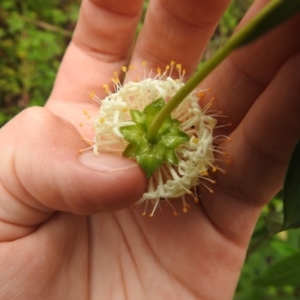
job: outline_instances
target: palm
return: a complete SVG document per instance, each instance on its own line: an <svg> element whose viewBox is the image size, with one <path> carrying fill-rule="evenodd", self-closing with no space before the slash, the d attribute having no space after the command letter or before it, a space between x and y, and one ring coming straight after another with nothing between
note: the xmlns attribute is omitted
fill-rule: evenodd
<svg viewBox="0 0 300 300"><path fill-rule="evenodd" d="M20 203L16 206L2 205L10 218L0 216L8 224L11 235L0 235L2 240L16 240L1 245L1 263L7 284L0 291L7 299L18 299L20 294L25 299L190 299L231 299L253 227L262 207L280 187L288 158L299 134L298 84L294 73L298 71L296 53L300 48L296 25L300 23L298 17L261 42L234 55L206 80L204 85L213 87L217 109L221 109L233 122L233 126L225 132L234 138L226 145L232 161L225 175L218 173L214 194L203 192L200 204L194 204L188 213L174 217L166 207L161 214L158 210L153 218L142 217L140 209L124 208L135 202L145 188L146 180L137 166L129 172L122 170L104 173L90 170L79 163L77 151L84 146L77 132L86 137L92 135L89 127L80 128L78 124L83 120L82 110L87 109L91 115L96 115L98 107L88 97L87 92L95 90L101 99L104 95L101 85L109 82L113 72L129 62L130 48L142 1L134 0L128 7L120 9L117 2L83 1L83 15L57 78L56 84L45 109L32 109L19 116L2 131L1 140L10 141L0 152L5 159L12 162L1 166L1 188L9 197L14 196ZM153 1L141 35L131 60L138 72L141 58L146 59L151 67L164 66L172 60L181 62L189 74L193 71L204 47L228 1L191 1L183 4L179 0L176 7L167 1ZM117 36L111 41L103 30L103 24L89 23L97 13L110 21ZM283 46L269 59L269 53L263 50L274 45L279 40ZM261 54L254 63L248 60L252 50ZM161 28L162 21L170 24L173 34ZM206 10L200 23L194 12ZM126 26L120 23L120 13L126 18ZM284 98L290 99L290 106L285 105ZM278 105L272 105L275 93ZM258 1L252 13L262 4ZM163 5L164 9L157 10L157 5ZM186 43L188 49L179 46ZM286 124L283 129L277 123ZM9 138L13 132L14 142ZM123 208L115 213L108 212ZM267 138L269 143L261 143ZM264 64L265 68L257 68Z"/></svg>
<svg viewBox="0 0 300 300"><path fill-rule="evenodd" d="M243 259L244 251L225 238L208 222L206 217L198 207L188 215L181 215L175 218L169 213L159 214L153 219L144 218L138 211L125 210L112 214L103 214L86 217L78 217L62 213L57 214L40 227L38 231L20 241L18 246L23 250L18 254L18 267L10 276L11 280L17 277L21 269L24 275L14 282L9 299L14 299L17 289L19 294L35 296L35 299L86 299L88 294L91 298L101 295L100 299L217 299L221 296L231 298ZM8 258L12 250L18 249L11 245L6 248ZM214 288L211 287L211 280L215 281ZM39 272L33 272L37 268Z"/></svg>

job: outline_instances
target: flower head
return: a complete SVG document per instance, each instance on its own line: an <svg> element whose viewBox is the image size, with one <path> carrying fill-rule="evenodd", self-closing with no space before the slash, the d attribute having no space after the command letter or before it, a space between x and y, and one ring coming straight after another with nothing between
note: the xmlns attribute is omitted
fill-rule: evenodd
<svg viewBox="0 0 300 300"><path fill-rule="evenodd" d="M162 200L167 201L173 209L175 215L178 215L171 203L171 199L181 197L184 213L188 210L189 206L186 201L186 197L192 196L195 202L199 202L195 186L202 185L211 192L210 184L215 182L209 178L209 169L215 171L216 167L214 156L213 131L217 123L216 119L208 113L210 103L203 108L199 104L199 96L207 91L196 90L183 100L180 105L173 111L171 116L172 120L177 120L179 130L188 137L184 142L175 147L176 163L171 163L167 160L163 161L159 167L155 170L149 179L148 189L137 203L151 202L154 206L150 215L151 217ZM104 88L108 95L102 100L98 115L94 122L95 136L93 150L96 155L102 152L116 153L121 155L128 146L129 142L125 139L122 128L130 128L126 126L136 125L132 118L132 111L142 111L149 105L158 99L162 99L167 103L184 84L183 79L184 71L181 70L181 66L172 62L163 73L158 69L157 76L136 81L129 81L122 87L116 74L113 79L115 91L111 92L106 84ZM179 79L171 78L172 71L175 66L179 74ZM93 98L99 99L93 94ZM126 72L125 66L122 70Z"/></svg>

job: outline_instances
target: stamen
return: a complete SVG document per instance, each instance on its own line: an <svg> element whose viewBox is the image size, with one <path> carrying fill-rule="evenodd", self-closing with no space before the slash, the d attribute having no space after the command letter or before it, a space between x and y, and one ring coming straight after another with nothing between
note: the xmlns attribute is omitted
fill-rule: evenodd
<svg viewBox="0 0 300 300"><path fill-rule="evenodd" d="M178 216L178 214L174 207L171 203L167 198L163 199L167 202L167 205L168 203L173 211L173 215L175 216Z"/></svg>
<svg viewBox="0 0 300 300"><path fill-rule="evenodd" d="M142 216L145 216L146 214L148 204L149 200L146 200L146 202L144 210L142 214Z"/></svg>
<svg viewBox="0 0 300 300"><path fill-rule="evenodd" d="M103 88L104 90L107 94L111 94L111 92L108 85L107 84L103 84Z"/></svg>
<svg viewBox="0 0 300 300"><path fill-rule="evenodd" d="M154 213L156 209L159 204L159 201L161 200L157 199L155 203L154 207L150 215L149 216L149 217L153 217L154 215Z"/></svg>
<svg viewBox="0 0 300 300"><path fill-rule="evenodd" d="M189 208L190 208L190 206L186 201L184 196L180 197L182 198L182 202L183 210L184 213L187 213Z"/></svg>
<svg viewBox="0 0 300 300"><path fill-rule="evenodd" d="M230 122L230 123L222 125L219 125L215 127L215 129L219 128L228 127L232 126L232 122Z"/></svg>
<svg viewBox="0 0 300 300"><path fill-rule="evenodd" d="M202 186L211 193L215 193L214 192L208 185L204 183L200 180L199 183L200 183L200 187L202 187Z"/></svg>

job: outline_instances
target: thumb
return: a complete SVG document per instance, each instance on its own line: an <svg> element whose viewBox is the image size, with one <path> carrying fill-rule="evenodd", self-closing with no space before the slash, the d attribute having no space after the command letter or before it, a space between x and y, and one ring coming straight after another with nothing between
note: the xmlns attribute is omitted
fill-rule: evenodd
<svg viewBox="0 0 300 300"><path fill-rule="evenodd" d="M28 231L47 219L56 211L63 211L81 215L118 210L127 207L139 199L146 187L146 180L142 171L135 162L125 158L106 154L97 157L88 152L79 157L78 150L86 147L74 126L43 108L29 108L18 115L0 130L0 194L0 232L3 232L1 226L5 226L5 233L18 228L19 232Z"/></svg>

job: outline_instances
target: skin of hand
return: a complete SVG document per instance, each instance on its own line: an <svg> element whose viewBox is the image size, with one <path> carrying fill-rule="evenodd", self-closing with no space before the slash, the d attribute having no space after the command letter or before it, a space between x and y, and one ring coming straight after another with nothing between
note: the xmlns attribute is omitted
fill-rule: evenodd
<svg viewBox="0 0 300 300"><path fill-rule="evenodd" d="M151 0L143 28L135 45L134 39L143 4L140 0L121 1L97 0L83 0L78 23L71 43L62 62L53 90L45 108L28 108L0 129L0 298L5 300L24 299L172 299L223 300L232 299L252 232L262 208L281 187L290 155L300 135L299 69L300 65L299 14L254 43L235 52L214 71L200 86L212 88L215 97L214 109L222 110L228 118L222 122L232 122L232 127L223 127L222 132L233 139L225 145L232 162L226 169L226 174L217 173L213 194L203 191L199 204L193 204L188 213L174 217L167 209L162 213L156 212L154 218L142 217L140 209L127 208L138 199L146 188L146 179L139 167L130 160L106 154L96 157L87 152L79 157L78 150L86 146L79 136L92 137L91 128L77 126L83 119L82 110L86 109L91 115L97 115L98 105L89 99L87 92L94 91L102 99L105 95L101 84L109 83L113 73L129 63L135 65L137 73L142 71L141 61L148 61L147 68L163 67L173 60L181 63L187 69L187 77L193 73L221 15L229 4L229 0ZM243 19L240 26L250 20L268 1L257 0Z"/></svg>

